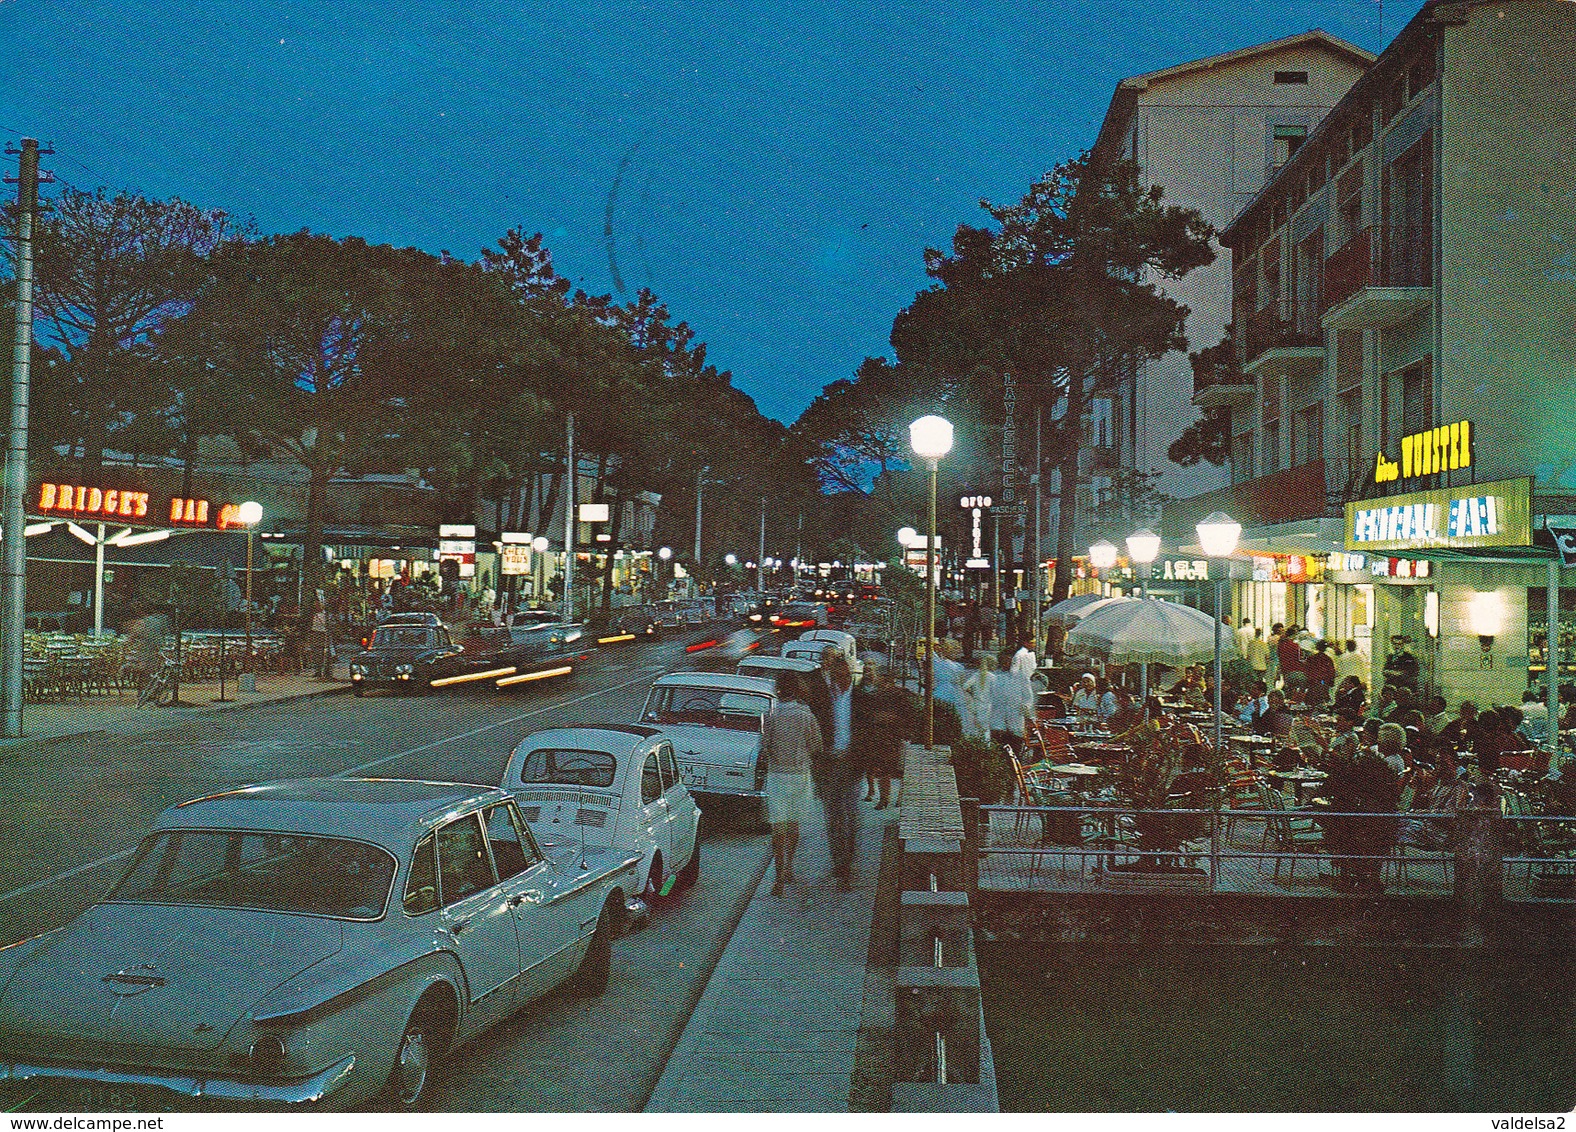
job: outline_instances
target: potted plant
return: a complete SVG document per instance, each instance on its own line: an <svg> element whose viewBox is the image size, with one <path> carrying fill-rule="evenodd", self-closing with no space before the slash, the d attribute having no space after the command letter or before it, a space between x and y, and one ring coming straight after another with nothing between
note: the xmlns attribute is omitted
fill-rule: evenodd
<svg viewBox="0 0 1576 1132"><path fill-rule="evenodd" d="M1198 741L1189 729L1174 724L1148 721L1134 727L1123 736L1130 753L1128 759L1115 769L1114 787L1118 805L1140 811L1133 816L1133 831L1139 855L1135 860L1112 866L1107 873L1160 877L1190 883L1207 883L1207 870L1182 863L1176 855L1185 841L1208 832L1207 820L1196 815L1154 812L1171 808L1194 809L1213 808L1218 804L1221 775L1208 746Z"/></svg>

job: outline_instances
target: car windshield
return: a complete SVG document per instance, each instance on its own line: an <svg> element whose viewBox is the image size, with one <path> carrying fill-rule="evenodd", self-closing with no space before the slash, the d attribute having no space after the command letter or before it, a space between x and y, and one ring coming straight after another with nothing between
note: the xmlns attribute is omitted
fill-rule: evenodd
<svg viewBox="0 0 1576 1132"><path fill-rule="evenodd" d="M372 641L371 648L412 648L429 647L435 643L435 634L428 628L417 626L386 626L376 629Z"/></svg>
<svg viewBox="0 0 1576 1132"><path fill-rule="evenodd" d="M759 731L762 717L771 709L770 697L757 693L710 687L674 685L654 688L646 706L644 721L662 724L693 724L710 727L750 731Z"/></svg>
<svg viewBox="0 0 1576 1132"><path fill-rule="evenodd" d="M520 778L522 783L565 784L604 788L612 785L616 769L616 758L611 754L599 751L549 748L533 750L526 755L521 766Z"/></svg>
<svg viewBox="0 0 1576 1132"><path fill-rule="evenodd" d="M171 830L151 835L144 840L125 875L105 899L117 902L214 906L358 919L375 919L382 916L396 868L394 856L377 846L345 839L274 832L244 831Z"/></svg>

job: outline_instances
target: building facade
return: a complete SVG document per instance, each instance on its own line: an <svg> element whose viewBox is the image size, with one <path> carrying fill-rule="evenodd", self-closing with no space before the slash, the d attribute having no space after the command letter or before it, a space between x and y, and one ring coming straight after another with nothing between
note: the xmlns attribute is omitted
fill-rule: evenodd
<svg viewBox="0 0 1576 1132"><path fill-rule="evenodd" d="M1168 203L1195 209L1216 229L1225 227L1296 150L1375 60L1372 54L1316 29L1306 33L1124 79L1117 86L1093 151L1097 162L1125 158L1137 161L1143 183L1162 186ZM1185 468L1170 461L1166 450L1200 414L1194 406L1192 369L1186 352L1176 351L1131 373L1115 396L1093 408L1092 447L1111 453L1113 465L1160 474L1153 486L1167 495L1183 499L1224 485L1226 473L1206 463ZM1191 350L1218 344L1232 313L1229 258L1221 253L1215 262L1163 285L1167 294L1190 308L1186 331Z"/></svg>
<svg viewBox="0 0 1576 1132"><path fill-rule="evenodd" d="M1569 672L1572 592L1562 589L1549 528L1576 507L1576 218L1576 101L1568 84L1576 48L1576 5L1555 0L1509 0L1499 3L1428 3L1220 236L1229 251L1238 380L1195 389L1194 404L1230 412L1232 486L1198 502L1239 517L1255 575L1236 586L1238 615L1310 625L1317 635L1368 642L1376 679L1391 649L1404 648L1420 660L1421 680L1451 697L1514 703L1543 669L1550 605L1565 608L1565 671Z"/></svg>

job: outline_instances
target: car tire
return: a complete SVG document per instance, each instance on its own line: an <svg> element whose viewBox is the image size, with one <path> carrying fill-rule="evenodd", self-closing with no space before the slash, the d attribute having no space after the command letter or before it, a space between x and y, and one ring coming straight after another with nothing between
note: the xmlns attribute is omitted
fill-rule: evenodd
<svg viewBox="0 0 1576 1132"><path fill-rule="evenodd" d="M700 876L700 848L698 840L693 847L690 859L678 873L675 880L674 891L679 892L686 891L694 887Z"/></svg>
<svg viewBox="0 0 1576 1132"><path fill-rule="evenodd" d="M666 877L663 860L660 853L655 853L641 895L648 905L653 907L666 898L660 893Z"/></svg>
<svg viewBox="0 0 1576 1132"><path fill-rule="evenodd" d="M413 1111L422 1109L430 1097L436 1069L447 1040L442 1021L442 1011L430 994L419 1002L410 1019L400 1040L386 1090L386 1095L391 1106L398 1110Z"/></svg>
<svg viewBox="0 0 1576 1132"><path fill-rule="evenodd" d="M566 984L566 990L572 995L579 997L596 997L602 995L610 983L612 939L618 928L618 915L614 907L616 893L605 905L599 917L592 939L576 970Z"/></svg>

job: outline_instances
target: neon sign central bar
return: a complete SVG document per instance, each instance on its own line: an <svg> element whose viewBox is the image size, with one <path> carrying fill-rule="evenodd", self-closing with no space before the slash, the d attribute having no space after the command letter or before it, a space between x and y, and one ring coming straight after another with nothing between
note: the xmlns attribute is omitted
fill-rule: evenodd
<svg viewBox="0 0 1576 1132"><path fill-rule="evenodd" d="M1527 477L1504 481L1409 494L1351 504L1346 506L1346 546L1348 550L1408 550L1437 547L1527 546L1531 541L1530 510L1531 482Z"/></svg>

